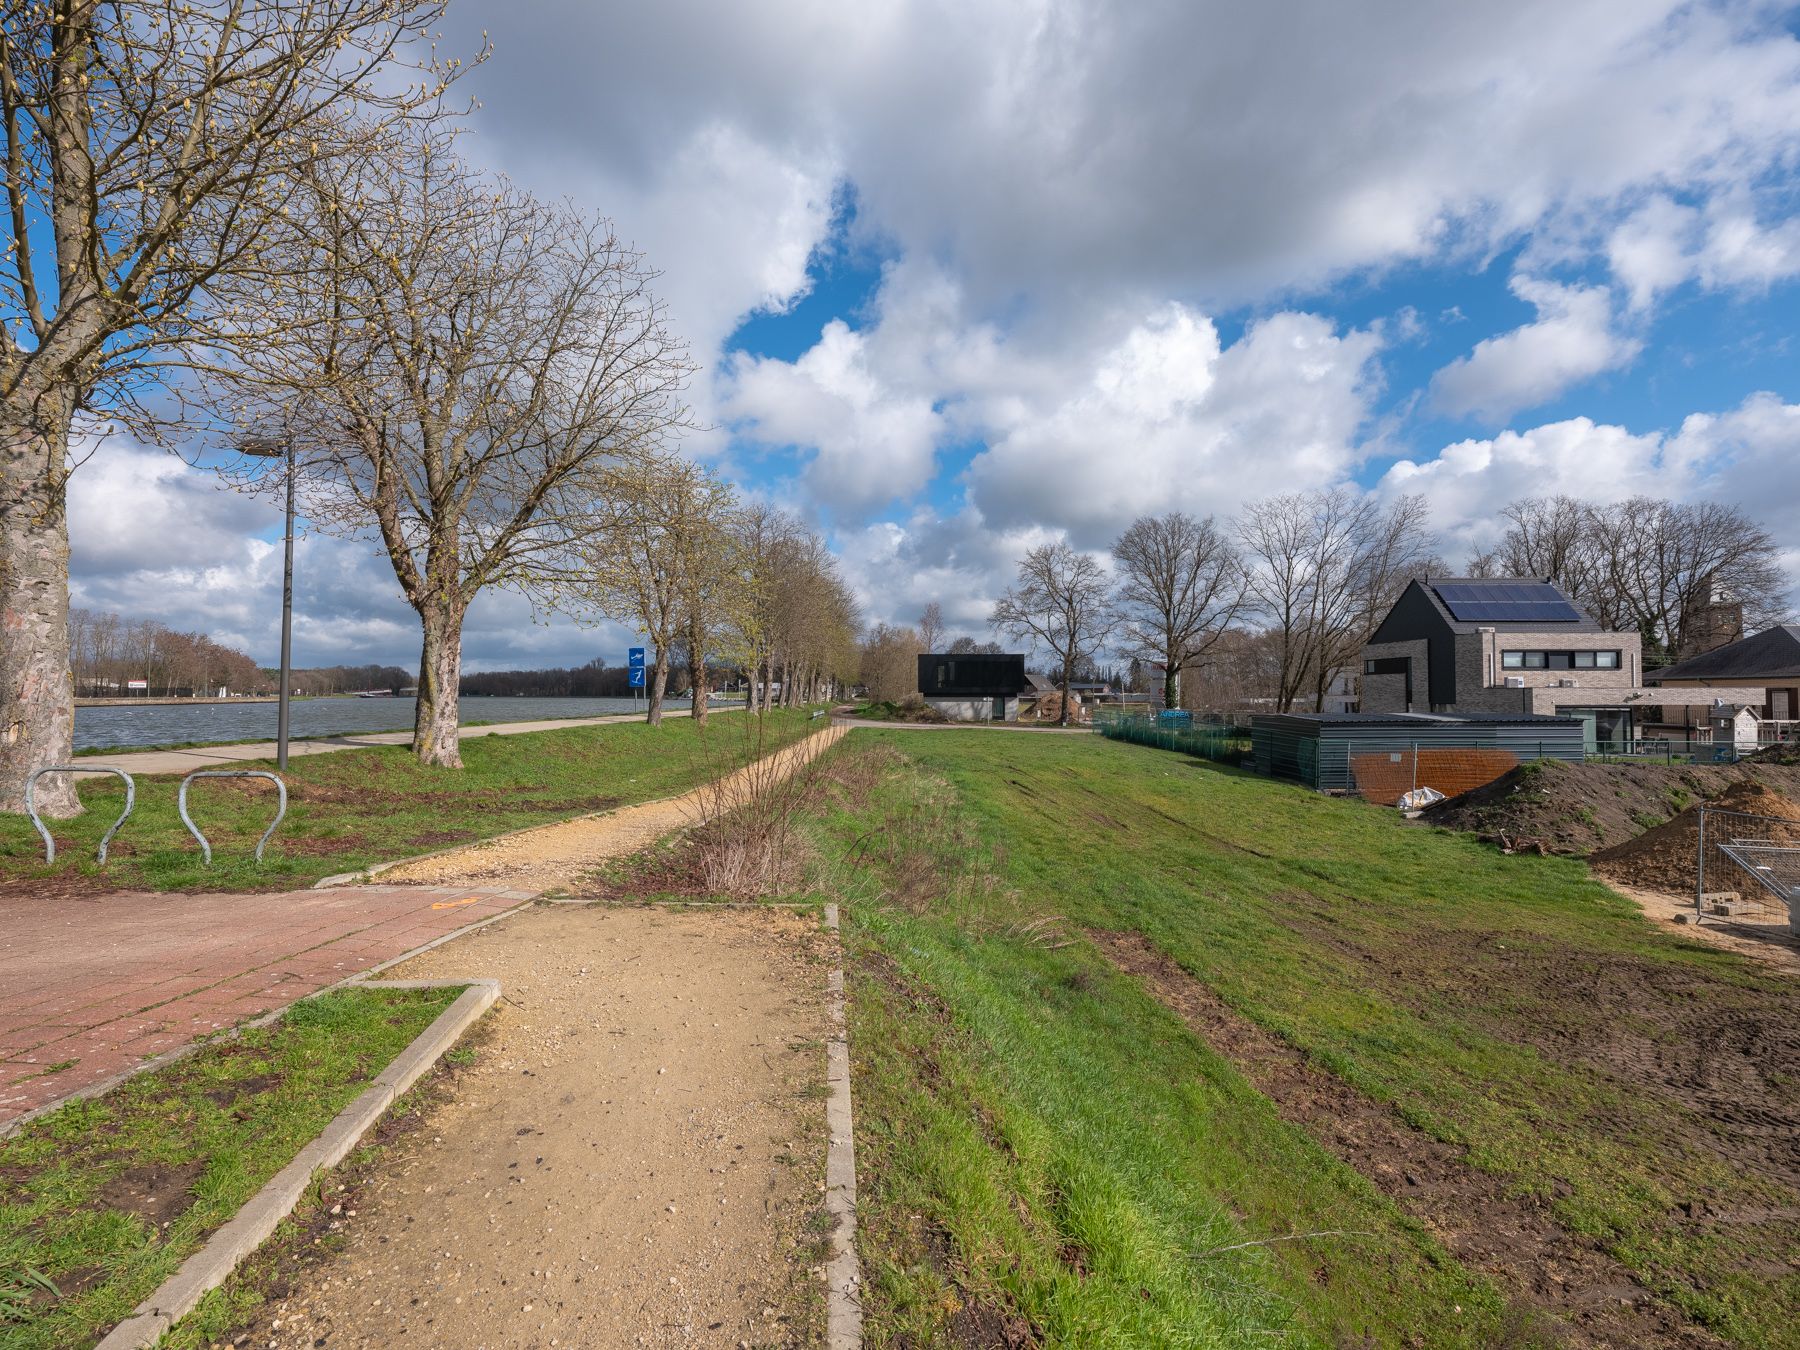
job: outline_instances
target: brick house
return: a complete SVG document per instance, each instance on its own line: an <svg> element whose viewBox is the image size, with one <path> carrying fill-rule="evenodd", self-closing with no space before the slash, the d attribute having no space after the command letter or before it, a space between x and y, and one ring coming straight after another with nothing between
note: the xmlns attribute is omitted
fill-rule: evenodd
<svg viewBox="0 0 1800 1350"><path fill-rule="evenodd" d="M1706 700L1718 699L1728 706L1750 709L1759 723L1761 740L1789 739L1800 733L1800 625L1789 624L1776 626L1650 673L1647 679L1660 689L1702 691ZM1750 702L1732 696L1747 686L1760 687L1763 698Z"/></svg>
<svg viewBox="0 0 1800 1350"><path fill-rule="evenodd" d="M1414 578L1363 649L1362 712L1513 713L1577 717L1584 723L1588 742L1627 742L1674 727L1688 729L1686 739L1705 739L1709 732L1712 700L1761 704L1765 695L1761 685L1714 687L1697 707L1687 705L1692 695L1675 688L1655 688L1644 683L1640 634L1634 631L1607 631L1552 581L1541 578Z"/></svg>

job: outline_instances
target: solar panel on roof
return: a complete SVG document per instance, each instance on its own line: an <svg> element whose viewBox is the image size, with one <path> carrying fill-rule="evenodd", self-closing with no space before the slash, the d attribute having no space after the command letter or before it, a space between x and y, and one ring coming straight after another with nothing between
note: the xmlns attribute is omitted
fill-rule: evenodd
<svg viewBox="0 0 1800 1350"><path fill-rule="evenodd" d="M1546 583L1471 583L1440 584L1433 588L1453 617L1460 622L1568 623L1580 621L1582 617L1554 585Z"/></svg>

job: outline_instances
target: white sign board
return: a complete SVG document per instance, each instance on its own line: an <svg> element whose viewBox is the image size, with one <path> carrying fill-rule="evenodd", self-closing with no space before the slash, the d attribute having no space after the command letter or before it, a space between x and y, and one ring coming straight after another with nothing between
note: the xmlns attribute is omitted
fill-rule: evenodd
<svg viewBox="0 0 1800 1350"><path fill-rule="evenodd" d="M142 689L147 690L148 684L148 680L129 680L125 683L128 689Z"/></svg>

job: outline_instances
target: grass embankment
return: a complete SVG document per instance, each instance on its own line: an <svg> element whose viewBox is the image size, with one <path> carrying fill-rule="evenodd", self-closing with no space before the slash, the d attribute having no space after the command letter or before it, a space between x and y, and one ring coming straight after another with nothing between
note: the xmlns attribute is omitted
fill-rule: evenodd
<svg viewBox="0 0 1800 1350"><path fill-rule="evenodd" d="M756 754L755 719L733 714L698 726L685 716L657 726L614 724L465 740L462 770L425 767L404 746L367 748L292 759L286 775L290 810L258 866L253 847L276 809L274 785L262 780L198 780L190 790L190 812L213 844L213 866L202 865L199 847L178 820L176 775L138 777L136 811L112 843L105 869L93 860L99 839L123 807L123 785L108 776L78 779L86 814L72 821L49 822L57 840L57 864L45 867L41 841L24 816L0 816L0 891L140 889L270 890L305 886L322 877L572 816L681 793ZM804 734L809 725L804 712L769 713L763 751ZM273 769L272 762L222 766Z"/></svg>
<svg viewBox="0 0 1800 1350"><path fill-rule="evenodd" d="M171 1067L138 1076L103 1097L69 1104L0 1142L0 1343L7 1350L66 1350L91 1344L125 1317L306 1144L459 994L457 989L377 990L342 990L295 1004L278 1022L204 1048Z"/></svg>
<svg viewBox="0 0 1800 1350"><path fill-rule="evenodd" d="M1529 1344L1558 1337L1448 1252L1414 1216L1279 1112L1237 1069L1098 951L1083 930L1139 932L1234 1009L1376 1104L1573 1233L1601 1245L1671 1304L1742 1344L1792 1344L1800 1300L1800 1193L1778 1122L1794 1115L1792 986L1730 955L1665 936L1570 860L1505 856L1466 837L1409 826L1390 813L1150 749L1092 740L867 732L837 752L838 802L819 830L825 885L846 897L867 1313L875 1344L1261 1345L1273 1331L1313 1344ZM1760 1085L1731 1049L1772 1057Z"/></svg>

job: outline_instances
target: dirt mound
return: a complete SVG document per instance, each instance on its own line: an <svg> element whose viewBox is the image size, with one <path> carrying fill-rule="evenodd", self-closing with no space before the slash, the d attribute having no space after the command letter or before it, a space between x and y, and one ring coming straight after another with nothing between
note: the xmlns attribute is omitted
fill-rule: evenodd
<svg viewBox="0 0 1800 1350"><path fill-rule="evenodd" d="M1504 847L1580 856L1626 843L1702 801L1710 802L1735 784L1760 784L1790 799L1800 801L1800 767L1746 760L1736 765L1577 763L1539 759L1525 764L1487 785L1433 806L1422 815L1424 823L1475 833Z"/></svg>
<svg viewBox="0 0 1800 1350"><path fill-rule="evenodd" d="M1699 836L1699 805L1694 806L1636 838L1592 854L1590 860L1595 872L1634 886L1676 893L1691 892L1695 885ZM1800 844L1800 804L1759 783L1744 781L1732 785L1705 804L1708 810L1740 812L1791 823L1792 828L1777 826L1765 832L1772 841L1787 844Z"/></svg>
<svg viewBox="0 0 1800 1350"><path fill-rule="evenodd" d="M1745 757L1746 762L1759 765L1800 766L1800 741L1790 740L1769 745Z"/></svg>

